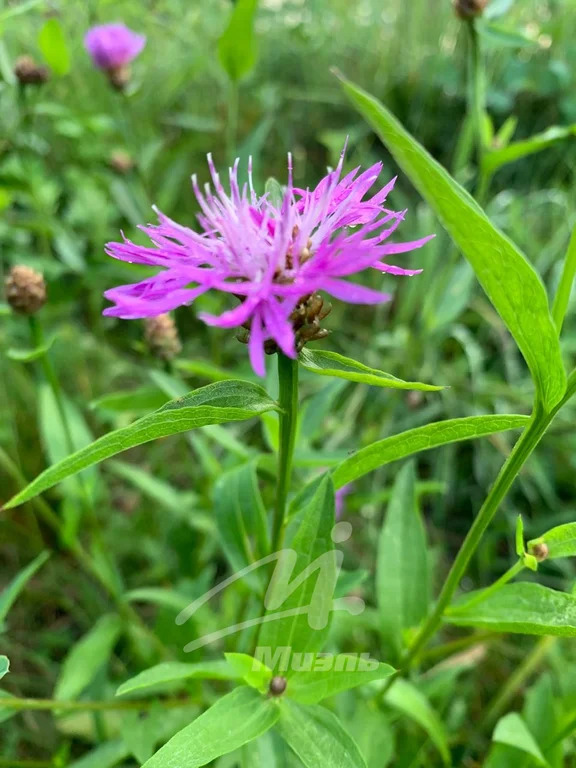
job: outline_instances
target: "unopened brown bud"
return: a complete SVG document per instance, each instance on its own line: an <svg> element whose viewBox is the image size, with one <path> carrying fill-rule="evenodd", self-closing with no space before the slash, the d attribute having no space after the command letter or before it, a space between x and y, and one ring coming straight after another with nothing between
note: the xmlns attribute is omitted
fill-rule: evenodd
<svg viewBox="0 0 576 768"><path fill-rule="evenodd" d="M287 685L287 681L285 677L279 676L275 676L270 680L269 687L269 694L272 696L281 696L285 692Z"/></svg>
<svg viewBox="0 0 576 768"><path fill-rule="evenodd" d="M30 315L35 313L43 306L46 301L46 286L42 275L31 268L24 266L14 266L10 271L5 281L7 301L14 311L24 314Z"/></svg>
<svg viewBox="0 0 576 768"><path fill-rule="evenodd" d="M23 55L16 60L13 71L16 77L21 85L39 85L45 83L50 78L50 73L47 67L37 64L35 60L29 55Z"/></svg>
<svg viewBox="0 0 576 768"><path fill-rule="evenodd" d="M546 560L549 554L549 548L545 542L538 542L530 547L530 552L536 559L539 562Z"/></svg>
<svg viewBox="0 0 576 768"><path fill-rule="evenodd" d="M134 166L134 161L131 155L127 152L123 150L116 150L111 153L109 160L109 164L112 169L118 173L125 174L129 172Z"/></svg>
<svg viewBox="0 0 576 768"><path fill-rule="evenodd" d="M177 328L171 315L167 314L160 314L159 316L146 318L145 323L145 339L152 353L157 357L163 360L167 361L172 359L180 353L182 348Z"/></svg>
<svg viewBox="0 0 576 768"><path fill-rule="evenodd" d="M469 20L476 17L481 16L488 3L489 0L453 0L453 3L456 14L463 20Z"/></svg>
<svg viewBox="0 0 576 768"><path fill-rule="evenodd" d="M111 68L106 70L110 84L118 91L123 91L129 83L131 78L131 68L127 65Z"/></svg>

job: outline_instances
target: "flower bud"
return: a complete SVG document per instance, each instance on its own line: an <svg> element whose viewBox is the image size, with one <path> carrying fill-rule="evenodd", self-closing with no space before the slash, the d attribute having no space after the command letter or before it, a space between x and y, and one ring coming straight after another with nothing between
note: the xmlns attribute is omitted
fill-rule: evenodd
<svg viewBox="0 0 576 768"><path fill-rule="evenodd" d="M287 681L285 677L279 676L275 676L270 680L268 692L272 696L277 697L282 695L285 691L287 686Z"/></svg>
<svg viewBox="0 0 576 768"><path fill-rule="evenodd" d="M152 353L158 358L165 361L169 361L175 357L180 353L182 348L176 325L171 315L167 314L159 314L161 315L145 318L145 339Z"/></svg>
<svg viewBox="0 0 576 768"><path fill-rule="evenodd" d="M16 77L21 85L40 85L48 81L50 73L48 68L37 64L35 60L30 55L23 55L16 60L13 71Z"/></svg>
<svg viewBox="0 0 576 768"><path fill-rule="evenodd" d="M469 20L476 17L481 16L488 3L488 0L453 0L453 5L456 13L462 20Z"/></svg>
<svg viewBox="0 0 576 768"><path fill-rule="evenodd" d="M106 73L110 83L113 88L121 92L125 90L131 79L131 68L127 65L120 66L107 69Z"/></svg>
<svg viewBox="0 0 576 768"><path fill-rule="evenodd" d="M14 311L29 315L34 314L46 303L46 286L42 275L29 267L17 265L11 269L5 281L7 301Z"/></svg>
<svg viewBox="0 0 576 768"><path fill-rule="evenodd" d="M110 154L109 163L110 167L119 174L127 174L134 166L134 161L131 155L126 151L119 149L120 150L115 150Z"/></svg>
<svg viewBox="0 0 576 768"><path fill-rule="evenodd" d="M546 560L549 554L549 548L545 542L536 542L531 546L529 550L530 554L534 556L539 563Z"/></svg>

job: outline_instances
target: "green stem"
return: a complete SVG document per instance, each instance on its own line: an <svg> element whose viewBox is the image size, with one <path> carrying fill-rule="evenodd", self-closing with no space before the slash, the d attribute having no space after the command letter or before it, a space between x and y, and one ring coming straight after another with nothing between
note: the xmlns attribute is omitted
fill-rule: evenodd
<svg viewBox="0 0 576 768"><path fill-rule="evenodd" d="M520 665L506 681L500 692L488 706L482 724L482 729L495 723L516 694L524 685L527 680L541 664L558 638L551 636L545 636L538 641L532 650Z"/></svg>
<svg viewBox="0 0 576 768"><path fill-rule="evenodd" d="M485 150L484 123L486 113L485 104L485 79L479 38L474 18L465 23L469 37L468 48L468 109L473 121L477 152L478 178L476 193L476 199L483 206L488 193L490 178L483 170Z"/></svg>
<svg viewBox="0 0 576 768"><path fill-rule="evenodd" d="M230 80L228 90L228 104L226 130L225 138L226 144L226 152L229 163L232 164L236 156L238 135L239 101L239 92L238 83Z"/></svg>
<svg viewBox="0 0 576 768"><path fill-rule="evenodd" d="M281 545L283 537L285 521L286 504L290 483L298 413L298 362L278 351L279 404L281 409L280 416L279 445L279 463L277 491L272 534L272 551L276 551Z"/></svg>
<svg viewBox="0 0 576 768"><path fill-rule="evenodd" d="M6 697L1 700L1 708L17 711L43 710L66 711L88 711L95 712L119 710L133 710L144 711L156 706L158 700L127 700L77 701L48 699L14 698ZM162 708L176 708L190 706L190 699L176 698L161 700Z"/></svg>
<svg viewBox="0 0 576 768"><path fill-rule="evenodd" d="M407 668L427 643L439 626L444 612L452 600L466 569L478 546L482 537L495 515L501 503L522 467L539 442L556 412L549 414L536 414L517 442L501 470L491 490L464 541L451 568L434 609L422 627L416 638L404 657L402 667Z"/></svg>
<svg viewBox="0 0 576 768"><path fill-rule="evenodd" d="M40 357L40 363L46 379L52 391L57 407L65 437L69 453L73 453L75 448L64 404L61 388L57 377L48 354L45 351ZM46 343L42 325L36 315L30 315L29 320L32 336L36 347L44 347Z"/></svg>
<svg viewBox="0 0 576 768"><path fill-rule="evenodd" d="M553 319L557 329L558 335L560 335L563 323L567 310L576 271L576 225L573 230L563 266L563 270L554 301L552 311Z"/></svg>
<svg viewBox="0 0 576 768"><path fill-rule="evenodd" d="M522 560L519 560L496 581L492 585L487 588L482 590L470 600L461 604L458 604L457 608L452 609L448 607L445 613L458 612L462 610L466 610L482 602L498 590L525 568L525 566Z"/></svg>
<svg viewBox="0 0 576 768"><path fill-rule="evenodd" d="M2 758L0 758L0 767L13 768L55 768L59 764L51 761L23 760L17 760Z"/></svg>

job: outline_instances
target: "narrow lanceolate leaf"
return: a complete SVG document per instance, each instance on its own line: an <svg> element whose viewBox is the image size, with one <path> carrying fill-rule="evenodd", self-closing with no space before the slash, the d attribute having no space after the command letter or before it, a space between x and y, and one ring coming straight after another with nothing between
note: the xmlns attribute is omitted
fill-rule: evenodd
<svg viewBox="0 0 576 768"><path fill-rule="evenodd" d="M423 693L410 683L399 678L385 695L385 700L390 706L399 711L422 727L438 750L445 764L449 764L450 756L446 731L442 722Z"/></svg>
<svg viewBox="0 0 576 768"><path fill-rule="evenodd" d="M539 277L524 255L512 241L494 226L474 199L429 154L402 126L396 118L376 99L347 80L343 79L343 87L351 101L376 131L399 165L438 216L455 243L472 266L483 288L516 341L530 369L540 400L549 411L562 399L566 386L566 377L559 346L544 287Z"/></svg>
<svg viewBox="0 0 576 768"><path fill-rule="evenodd" d="M549 765L544 756L534 737L520 714L515 711L506 715L499 720L495 728L492 741L514 747L519 750L534 758L539 765L545 766Z"/></svg>
<svg viewBox="0 0 576 768"><path fill-rule="evenodd" d="M102 617L87 634L82 637L72 648L65 660L55 689L54 698L60 700L66 700L73 699L80 695L95 677L103 665L107 663L121 632L122 626L120 618L112 613Z"/></svg>
<svg viewBox="0 0 576 768"><path fill-rule="evenodd" d="M576 523L569 523L552 528L541 536L528 542L527 547L530 554L538 556L542 555L544 559L553 559L572 556L576 556Z"/></svg>
<svg viewBox="0 0 576 768"><path fill-rule="evenodd" d="M27 583L32 577L46 561L49 557L49 552L41 552L29 565L24 568L12 579L0 594L0 628L1 628L11 607Z"/></svg>
<svg viewBox="0 0 576 768"><path fill-rule="evenodd" d="M251 462L228 471L219 478L214 489L214 510L216 523L221 545L232 568L236 573L269 552L266 513L259 489L255 463ZM254 586L258 586L262 582L258 571L246 575L247 582Z"/></svg>
<svg viewBox="0 0 576 768"><path fill-rule="evenodd" d="M294 537L289 537L284 549L280 552L265 600L267 611L258 640L258 646L275 651L283 647L290 652L312 652L321 650L328 633L334 605L334 595L338 572L331 534L334 526L334 491L330 477L326 474L309 485L299 499L295 500L295 520L300 521ZM286 663L284 654L280 654L269 665L275 670Z"/></svg>
<svg viewBox="0 0 576 768"><path fill-rule="evenodd" d="M520 141L514 142L505 147L487 152L483 160L483 168L485 172L492 174L502 166L536 153L567 139L576 137L576 123L566 127L554 126L541 133Z"/></svg>
<svg viewBox="0 0 576 768"><path fill-rule="evenodd" d="M56 17L52 17L45 22L39 34L39 46L45 60L54 73L61 76L67 74L70 69L71 58L61 22Z"/></svg>
<svg viewBox="0 0 576 768"><path fill-rule="evenodd" d="M576 636L576 596L553 590L536 583L521 582L506 585L491 595L467 608L464 603L461 609L456 603L444 617L445 622L457 625L479 627L494 632L504 632L537 635ZM475 593L466 595L466 602L472 602Z"/></svg>
<svg viewBox="0 0 576 768"><path fill-rule="evenodd" d="M244 653L225 653L226 660L231 667L235 670L239 678L244 680L250 686L263 692L267 690L269 682L272 676L272 670L262 662L254 657Z"/></svg>
<svg viewBox="0 0 576 768"><path fill-rule="evenodd" d="M5 655L0 655L0 679L6 675L9 671L10 667L10 663L8 657L4 656Z"/></svg>
<svg viewBox="0 0 576 768"><path fill-rule="evenodd" d="M210 661L194 663L172 662L164 662L147 669L125 682L118 689L115 695L123 695L137 692L140 696L147 691L158 692L160 688L168 686L172 687L179 682L184 683L189 680L196 679L205 679L228 680L240 679L241 675L225 661Z"/></svg>
<svg viewBox="0 0 576 768"><path fill-rule="evenodd" d="M390 650L393 662L399 658L403 647L403 639L405 631L418 625L427 614L429 601L428 567L426 537L415 494L415 476L413 463L408 463L397 475L379 539L376 580L380 631L386 648Z"/></svg>
<svg viewBox="0 0 576 768"><path fill-rule="evenodd" d="M408 382L376 369L371 368L359 362L331 351L315 351L304 348L299 356L299 363L306 369L319 375L330 376L379 387L407 390L437 391L445 387L417 382Z"/></svg>
<svg viewBox="0 0 576 768"><path fill-rule="evenodd" d="M333 713L321 706L305 707L285 697L280 703L281 716L277 726L278 731L306 768L366 768L365 762L357 746L338 719Z"/></svg>
<svg viewBox="0 0 576 768"><path fill-rule="evenodd" d="M180 433L203 426L247 419L278 407L261 386L241 381L226 381L207 385L185 396L169 402L159 410L138 420L133 424L106 435L47 469L5 505L7 509L23 503L87 467L91 466L130 448L158 438Z"/></svg>
<svg viewBox="0 0 576 768"><path fill-rule="evenodd" d="M271 728L279 718L279 710L276 700L263 696L251 687L239 687L219 700L208 710L177 734L144 764L144 768L199 768L253 740Z"/></svg>
<svg viewBox="0 0 576 768"><path fill-rule="evenodd" d="M335 468L333 475L334 484L336 489L386 464L402 459L419 452L455 442L487 436L512 429L527 427L530 417L521 415L482 415L442 421L429 424L389 437L363 448L346 459Z"/></svg>
<svg viewBox="0 0 576 768"><path fill-rule="evenodd" d="M218 44L218 53L220 62L230 79L235 82L240 80L251 72L256 62L256 43L254 33L254 20L259 0L236 0L228 25Z"/></svg>
<svg viewBox="0 0 576 768"><path fill-rule="evenodd" d="M325 671L320 670L295 672L290 676L286 695L303 704L315 704L328 697L349 689L363 685L374 680L382 680L394 674L395 670L390 665L372 660L365 660L356 656L344 654L338 654L334 656L327 656L326 661L331 667ZM315 663L315 667L322 664L322 657L318 656Z"/></svg>

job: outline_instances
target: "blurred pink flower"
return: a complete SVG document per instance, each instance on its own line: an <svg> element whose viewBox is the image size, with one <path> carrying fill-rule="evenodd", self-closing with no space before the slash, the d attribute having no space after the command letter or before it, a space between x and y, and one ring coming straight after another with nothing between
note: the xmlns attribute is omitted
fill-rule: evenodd
<svg viewBox="0 0 576 768"><path fill-rule="evenodd" d="M271 339L287 356L296 357L294 312L320 291L352 304L374 304L390 300L388 294L350 282L344 278L369 268L396 275L413 275L422 270L408 270L388 264L388 257L418 248L428 241L430 237L403 243L388 243L388 239L403 220L406 212L394 212L383 205L394 184L395 178L368 199L364 198L379 176L383 164L377 163L361 174L358 167L342 178L344 151L336 168L327 174L313 191L294 188L290 155L287 187L281 201L273 201L266 195L258 196L253 189L251 167L247 170L249 181L240 189L237 176L238 160L229 173L230 192L225 191L209 155L208 159L213 185L200 189L196 177L192 178L193 188L201 210L198 218L202 231L198 232L175 222L156 209L160 224L139 227L152 241L152 247L137 245L128 240L107 244L106 251L111 256L125 261L163 268L161 272L140 282L111 289L104 295L114 303L104 314L129 319L158 315L190 302L203 293L213 290L235 295L241 302L238 306L217 316L204 313L199 316L206 324L222 327L244 326L250 329L249 352L252 365L257 375L265 375L264 344Z"/></svg>
<svg viewBox="0 0 576 768"><path fill-rule="evenodd" d="M146 42L146 37L137 33L120 23L111 23L92 27L86 34L84 40L85 47L96 67L106 70L118 69L127 65L142 51Z"/></svg>
<svg viewBox="0 0 576 768"><path fill-rule="evenodd" d="M348 495L353 489L353 483L349 483L339 488L335 493L335 519L338 520L341 518L344 510L345 500Z"/></svg>

